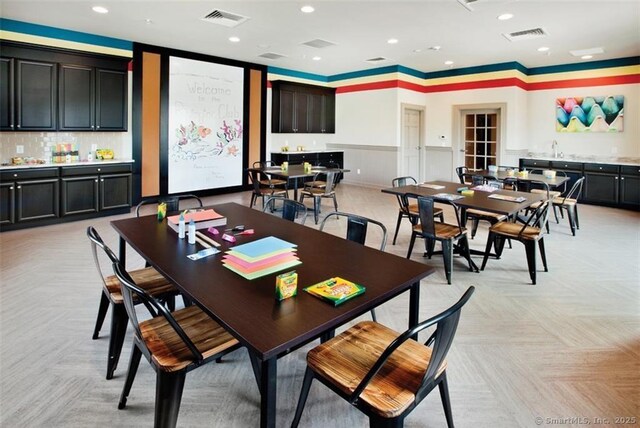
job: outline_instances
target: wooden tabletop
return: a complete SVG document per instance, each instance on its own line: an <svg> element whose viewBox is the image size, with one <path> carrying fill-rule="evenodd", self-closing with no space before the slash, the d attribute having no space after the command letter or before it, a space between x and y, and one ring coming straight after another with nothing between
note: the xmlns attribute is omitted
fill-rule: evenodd
<svg viewBox="0 0 640 428"><path fill-rule="evenodd" d="M453 201L456 205L465 209L476 209L508 215L513 215L535 203L543 199L544 195L540 193L536 193L518 192L506 190L498 190L494 192L487 192L475 190L473 195L464 197ZM433 196L439 193L458 194L457 190L462 187L467 187L471 189L475 186L469 185L463 185L459 183L440 181L432 181L419 185L410 185L406 186L382 189L382 193L387 193L399 195L412 194L416 194L422 196ZM526 198L523 202L513 202L489 198L490 194L502 194L507 196L522 197ZM445 186L440 189L434 189L429 187L425 187L425 185Z"/></svg>
<svg viewBox="0 0 640 428"><path fill-rule="evenodd" d="M282 302L275 301L275 274L249 281L224 267L221 262L223 253L196 261L189 260L186 256L202 249L198 244L190 245L186 239L180 240L175 232L165 222L158 222L155 215L114 221L111 223L121 237L147 261L190 297L209 314L228 329L236 338L263 359L273 358L318 337L403 292L433 272L430 266L360 245L335 236L233 203L215 205L214 210L228 217L227 227L242 224L255 230L255 235L237 236L237 245L273 235L299 246L297 253L303 263L294 268L298 273L298 295ZM365 293L339 306L335 307L304 292L302 288L334 276L339 276L365 286ZM217 237L224 252L230 247Z"/></svg>
<svg viewBox="0 0 640 428"><path fill-rule="evenodd" d="M351 172L347 169L337 168L328 168L320 166L312 166L310 172L305 172L302 164L298 164L294 165L289 165L287 169L283 170L279 167L253 168L248 168L249 171L256 171L282 178L292 179L296 178L313 177L316 173L335 172Z"/></svg>

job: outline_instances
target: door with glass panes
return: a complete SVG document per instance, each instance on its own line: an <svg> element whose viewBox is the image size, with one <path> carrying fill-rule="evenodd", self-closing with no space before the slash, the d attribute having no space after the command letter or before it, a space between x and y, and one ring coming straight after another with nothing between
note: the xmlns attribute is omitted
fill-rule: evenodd
<svg viewBox="0 0 640 428"><path fill-rule="evenodd" d="M482 170L486 169L491 165L497 165L497 159L499 135L499 115L497 110L481 110L477 111L467 111L463 112L464 160L464 165L470 170Z"/></svg>

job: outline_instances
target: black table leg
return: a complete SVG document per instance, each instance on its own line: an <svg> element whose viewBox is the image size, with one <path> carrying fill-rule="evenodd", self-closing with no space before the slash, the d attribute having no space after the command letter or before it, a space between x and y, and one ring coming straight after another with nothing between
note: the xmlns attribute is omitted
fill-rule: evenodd
<svg viewBox="0 0 640 428"><path fill-rule="evenodd" d="M409 314L409 328L416 326L419 322L419 301L420 283L419 281L411 285L410 291ZM413 338L415 340L419 339L417 333Z"/></svg>
<svg viewBox="0 0 640 428"><path fill-rule="evenodd" d="M126 269L126 242L123 237L120 237L119 242L119 259L122 266Z"/></svg>
<svg viewBox="0 0 640 428"><path fill-rule="evenodd" d="M261 366L261 384L260 388L261 394L260 415L261 413L260 422L261 428L274 428L276 425L276 387L277 365L277 357L274 357L260 362Z"/></svg>

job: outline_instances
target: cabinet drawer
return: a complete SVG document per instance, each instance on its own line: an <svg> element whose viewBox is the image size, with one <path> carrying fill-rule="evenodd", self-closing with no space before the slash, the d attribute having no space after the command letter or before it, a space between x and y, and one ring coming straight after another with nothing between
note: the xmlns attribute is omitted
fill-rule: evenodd
<svg viewBox="0 0 640 428"><path fill-rule="evenodd" d="M584 163L584 168L585 172L591 172L612 173L616 174L620 171L618 165L602 164L590 164L586 163L585 165Z"/></svg>
<svg viewBox="0 0 640 428"><path fill-rule="evenodd" d="M563 169L581 171L583 163L575 162L555 161L551 161L550 167L553 169Z"/></svg>
<svg viewBox="0 0 640 428"><path fill-rule="evenodd" d="M522 159L521 161L522 163L522 167L527 168L535 167L540 168L545 167L543 168L548 168L550 164L550 161L534 159Z"/></svg>
<svg viewBox="0 0 640 428"><path fill-rule="evenodd" d="M71 176L90 175L103 174L120 173L124 173L131 172L131 164L111 164L109 165L96 165L76 167L63 167L61 175L64 177Z"/></svg>
<svg viewBox="0 0 640 428"><path fill-rule="evenodd" d="M34 168L30 169L16 170L4 171L0 172L0 178L3 182L15 180L35 179L46 178L53 178L58 177L58 168Z"/></svg>
<svg viewBox="0 0 640 428"><path fill-rule="evenodd" d="M636 166L622 165L624 166L620 166L620 173L626 175L640 175L640 166Z"/></svg>

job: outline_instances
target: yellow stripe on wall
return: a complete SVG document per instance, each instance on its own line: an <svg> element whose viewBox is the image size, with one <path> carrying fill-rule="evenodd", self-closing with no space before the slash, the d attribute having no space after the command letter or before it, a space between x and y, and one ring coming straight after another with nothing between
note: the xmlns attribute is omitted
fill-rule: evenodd
<svg viewBox="0 0 640 428"><path fill-rule="evenodd" d="M133 57L133 52L129 50L100 46L51 38L7 31L3 30L0 30L0 39L26 43L36 44L45 46L76 50L117 56L131 58Z"/></svg>

